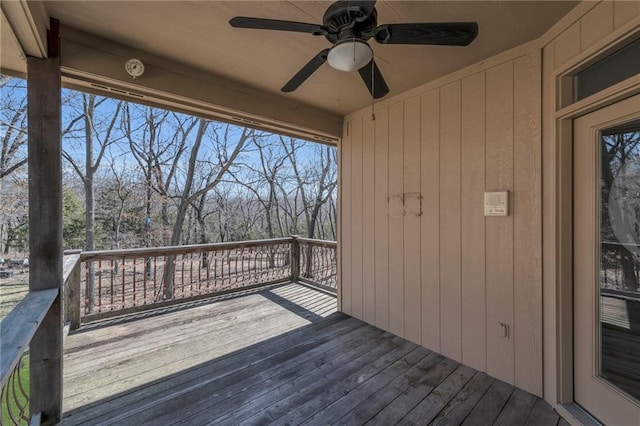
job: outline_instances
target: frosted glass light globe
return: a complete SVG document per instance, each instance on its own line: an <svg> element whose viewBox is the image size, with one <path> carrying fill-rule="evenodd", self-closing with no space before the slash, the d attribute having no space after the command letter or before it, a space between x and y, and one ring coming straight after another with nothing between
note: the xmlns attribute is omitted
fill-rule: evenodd
<svg viewBox="0 0 640 426"><path fill-rule="evenodd" d="M329 51L327 59L328 62L331 67L337 70L348 72L358 70L368 64L371 60L373 56L372 50L366 42L359 40L349 40L337 44Z"/></svg>

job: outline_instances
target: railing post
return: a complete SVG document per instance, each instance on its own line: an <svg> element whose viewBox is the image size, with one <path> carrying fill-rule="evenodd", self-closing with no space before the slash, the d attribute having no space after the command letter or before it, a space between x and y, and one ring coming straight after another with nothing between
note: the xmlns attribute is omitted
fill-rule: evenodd
<svg viewBox="0 0 640 426"><path fill-rule="evenodd" d="M298 282L300 271L300 259L301 261L300 251L299 236L295 235L291 237L292 246L291 265L291 282Z"/></svg>
<svg viewBox="0 0 640 426"><path fill-rule="evenodd" d="M70 330L75 330L80 327L81 307L80 300L81 288L80 290L81 280L81 261L78 261L74 267L68 280L65 284L65 316L70 325Z"/></svg>
<svg viewBox="0 0 640 426"><path fill-rule="evenodd" d="M65 251L63 266L63 281L64 283L63 298L64 323L69 323L70 330L74 330L80 327L80 292L81 250Z"/></svg>

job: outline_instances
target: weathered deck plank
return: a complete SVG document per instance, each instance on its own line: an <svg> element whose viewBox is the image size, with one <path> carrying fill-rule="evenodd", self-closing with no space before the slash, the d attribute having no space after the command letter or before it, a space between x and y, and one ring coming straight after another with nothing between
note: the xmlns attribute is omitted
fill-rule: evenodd
<svg viewBox="0 0 640 426"><path fill-rule="evenodd" d="M514 390L513 386L496 379L483 396L479 402L469 414L462 425L469 426L493 424L499 415Z"/></svg>
<svg viewBox="0 0 640 426"><path fill-rule="evenodd" d="M317 356L306 360L296 359L284 368L280 365L275 367L264 376L250 377L239 383L222 383L223 390L216 393L200 392L196 395L197 401L191 402L189 406L181 408L177 407L180 418L191 424L198 424L207 423L221 416L232 412L260 396L276 389L281 385L290 382L299 385L307 381L311 375L321 376L337 368L350 359L360 357L369 349L368 342L372 340L393 339L393 335L380 333L372 333L368 330L356 330L357 335L350 336L353 340L335 345L331 342L331 348ZM158 419L165 424L165 416ZM336 350L339 346L340 351ZM224 385L228 385L225 389Z"/></svg>
<svg viewBox="0 0 640 426"><path fill-rule="evenodd" d="M251 424L257 425L272 422L288 412L294 409L300 404L325 387L331 387L339 383L345 378L362 374L364 379L371 373L363 370L379 370L390 363L395 361L409 352L416 349L416 345L399 338L393 338L388 341L371 346L367 345L367 348L363 355L355 359L348 361L343 366L337 365L331 369L320 370L298 380L287 383L276 390L263 394L262 398L255 399L234 412L217 419L224 423L230 420L232 423ZM266 412L262 412L266 406Z"/></svg>
<svg viewBox="0 0 640 426"><path fill-rule="evenodd" d="M430 353L408 370L406 366L404 370L388 371L383 372L370 381L362 384L346 398L341 400L341 411L334 408L327 410L340 414L346 411L345 415L339 419L339 423L346 424L363 424L384 408L407 388L418 380L429 370L441 361L443 357L434 353ZM325 414L317 417L327 417Z"/></svg>
<svg viewBox="0 0 640 426"><path fill-rule="evenodd" d="M427 396L429 395L432 390L452 373L459 365L456 361L445 358L433 368L427 371L425 375L417 382L413 384L404 392L378 413L369 423L377 425L395 424L399 421Z"/></svg>
<svg viewBox="0 0 640 426"><path fill-rule="evenodd" d="M400 421L399 424L408 425L421 425L430 423L455 396L463 387L476 374L480 374L471 368L463 365L461 365L450 375L423 400Z"/></svg>
<svg viewBox="0 0 640 426"><path fill-rule="evenodd" d="M559 419L559 415L555 412L549 404L542 400L537 400L533 407L525 425L526 426L539 426L553 424L557 424Z"/></svg>
<svg viewBox="0 0 640 426"><path fill-rule="evenodd" d="M496 421L495 424L501 426L514 425L516 424L521 425L526 422L537 399L536 397L520 389L515 389Z"/></svg>
<svg viewBox="0 0 640 426"><path fill-rule="evenodd" d="M433 425L457 425L461 424L495 379L483 373L477 373L454 397L434 420Z"/></svg>
<svg viewBox="0 0 640 426"><path fill-rule="evenodd" d="M217 381L214 385L218 392L222 390L225 383L242 384L246 379L255 375L264 375L268 369L283 365L290 359L301 353L311 354L314 350L329 345L332 340L339 342L346 338L351 338L354 330L363 326L356 321L345 321L343 316L337 314L333 319L329 319L316 327L303 328L305 334L293 335L283 343L279 340L267 342L252 350L240 352L204 365L174 377L170 377L166 380L156 382L140 390L116 398L73 416L74 420L82 421L96 417L109 418L114 414L119 417L129 417L158 405L162 405L191 391L205 388L210 383ZM328 327L319 327L327 323ZM338 319L342 324L336 324ZM121 414L123 410L127 416Z"/></svg>
<svg viewBox="0 0 640 426"><path fill-rule="evenodd" d="M110 320L102 326L90 325L69 336L65 350L65 425L90 424L140 425L145 424L350 424L493 424L558 424L557 414L542 400L449 359L336 311L335 297L302 286L292 284L273 287L215 301L191 303L188 308L174 307L140 315L135 319Z"/></svg>

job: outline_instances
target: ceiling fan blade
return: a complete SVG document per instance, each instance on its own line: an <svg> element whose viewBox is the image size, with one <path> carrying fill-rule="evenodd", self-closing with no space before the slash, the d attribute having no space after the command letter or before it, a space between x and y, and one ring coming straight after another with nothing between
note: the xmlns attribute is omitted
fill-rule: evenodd
<svg viewBox="0 0 640 426"><path fill-rule="evenodd" d="M353 18L357 22L361 22L366 21L373 12L376 4L376 0L348 0L348 9Z"/></svg>
<svg viewBox="0 0 640 426"><path fill-rule="evenodd" d="M374 60L373 59L370 63L358 70L361 77L374 99L382 98L389 93L389 89L381 73Z"/></svg>
<svg viewBox="0 0 640 426"><path fill-rule="evenodd" d="M293 77L292 79L283 86L281 90L286 93L294 91L322 65L327 61L327 56L330 49L325 49L320 52L313 58L297 73Z"/></svg>
<svg viewBox="0 0 640 426"><path fill-rule="evenodd" d="M290 31L297 32L308 33L316 35L323 35L327 33L326 28L320 25L314 24L279 20L238 16L231 19L229 22L232 27L239 28L259 29L270 30Z"/></svg>
<svg viewBox="0 0 640 426"><path fill-rule="evenodd" d="M418 23L396 24L389 24L378 26L375 31L375 38L377 42L384 44L405 44L465 46L472 42L476 37L478 33L478 24L475 22L454 22L450 23Z"/></svg>

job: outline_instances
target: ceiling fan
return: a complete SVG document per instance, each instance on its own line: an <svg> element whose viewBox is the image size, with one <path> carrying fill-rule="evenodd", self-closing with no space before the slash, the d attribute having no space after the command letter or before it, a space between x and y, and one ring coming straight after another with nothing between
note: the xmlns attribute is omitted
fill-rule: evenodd
<svg viewBox="0 0 640 426"><path fill-rule="evenodd" d="M377 25L377 12L375 6L376 1L339 0L328 7L324 14L322 25L252 17L234 17L229 22L234 28L243 28L300 32L325 37L334 46L323 50L314 57L281 88L282 92L293 92L325 62L335 69L348 72L357 70L373 98L381 98L388 93L389 89L373 57L373 52L367 41L373 37L379 44L438 45L465 46L472 42L478 34L478 24L474 22L424 23L406 23Z"/></svg>

